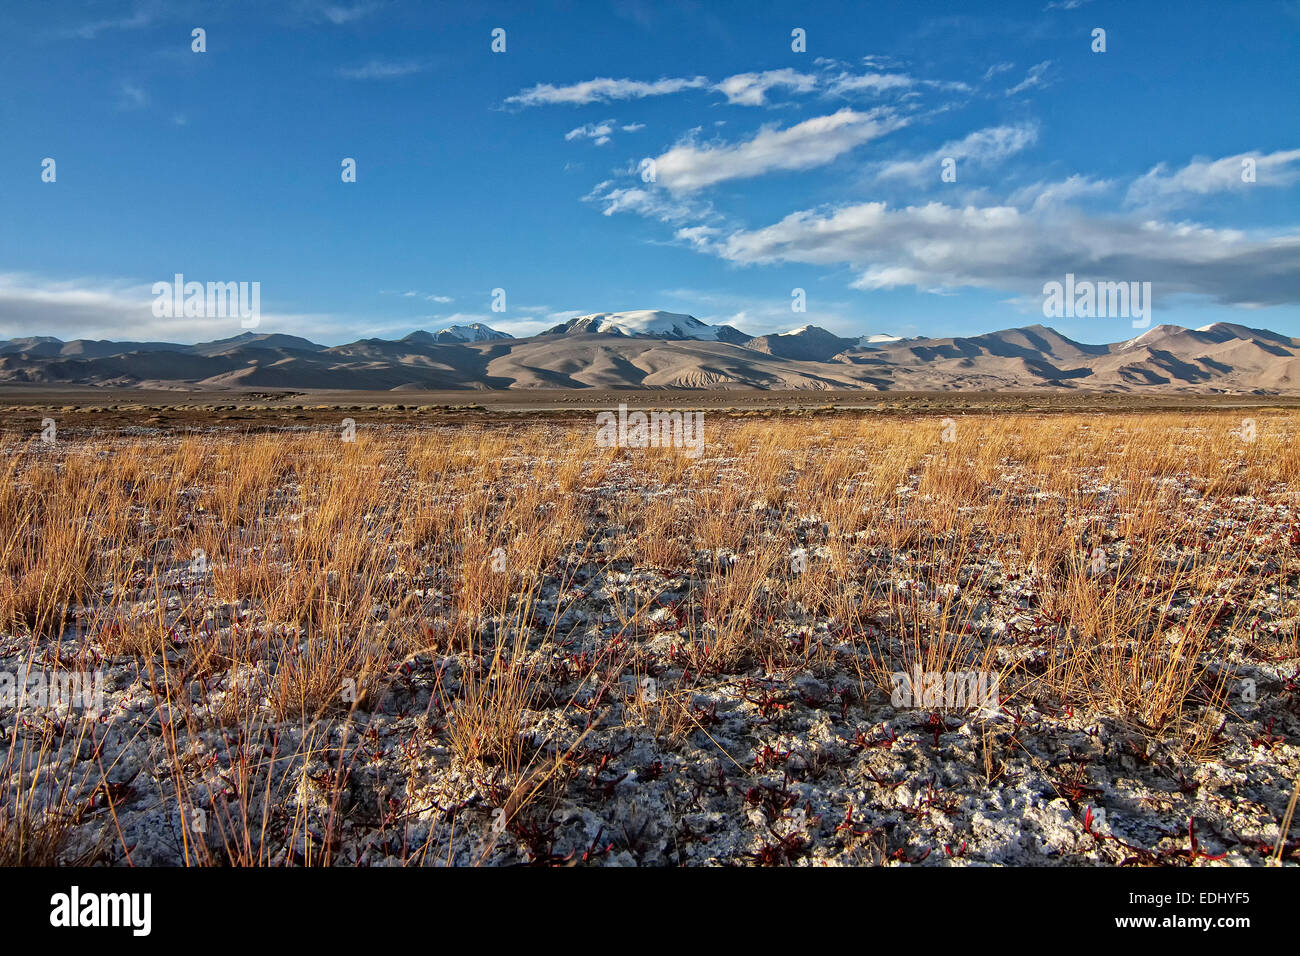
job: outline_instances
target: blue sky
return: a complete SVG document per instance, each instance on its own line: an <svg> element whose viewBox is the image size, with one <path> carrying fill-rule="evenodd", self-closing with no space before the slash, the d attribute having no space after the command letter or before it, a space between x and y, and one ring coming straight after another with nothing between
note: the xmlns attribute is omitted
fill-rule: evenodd
<svg viewBox="0 0 1300 956"><path fill-rule="evenodd" d="M1300 336L1300 0L1240 4L1091 2L647 3L420 4L363 0L292 0L282 3L92 2L8 3L0 13L0 211L0 338L28 334L193 341L239 334L238 319L155 319L150 285L182 272L188 280L261 282L262 330L301 334L329 344L475 321L525 335L579 313L660 307L762 334L812 323L846 334L965 335L1042 321L1042 284L1065 277L1153 283L1156 321L1198 326L1223 319ZM1127 318L1062 319L1047 323L1084 342L1120 341L1134 334ZM340 181L343 158L357 160L357 182ZM192 28L206 30L206 53L192 52ZM792 312L792 289L806 290L807 312ZM506 52L491 51L493 28L505 29ZM490 311L494 288L505 289L505 312ZM941 180L943 159L955 159L956 182ZM56 181L42 182L44 158L55 159ZM806 31L806 52L792 50L793 29ZM1106 53L1092 52L1096 27L1105 30ZM1255 182L1241 181L1245 159L1255 162Z"/></svg>

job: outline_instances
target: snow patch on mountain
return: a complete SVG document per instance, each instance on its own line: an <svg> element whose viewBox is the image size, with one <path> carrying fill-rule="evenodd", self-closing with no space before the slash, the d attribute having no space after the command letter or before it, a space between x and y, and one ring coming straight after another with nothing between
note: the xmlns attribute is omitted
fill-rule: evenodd
<svg viewBox="0 0 1300 956"><path fill-rule="evenodd" d="M1149 339L1154 339L1169 334L1186 331L1183 327L1172 324L1160 324L1118 345L1116 351L1127 350L1145 342Z"/></svg>
<svg viewBox="0 0 1300 956"><path fill-rule="evenodd" d="M719 328L705 323L690 315L656 310L637 310L633 311L598 313L576 317L556 330L653 336L667 338L685 338L710 341L718 340Z"/></svg>
<svg viewBox="0 0 1300 956"><path fill-rule="evenodd" d="M438 330L435 334L439 341L456 340L467 342L485 341L514 338L510 334L492 328L482 323L475 322L468 325L454 325Z"/></svg>
<svg viewBox="0 0 1300 956"><path fill-rule="evenodd" d="M454 325L443 328L433 333L422 330L414 332L404 337L402 341L411 343L430 344L436 343L445 344L463 343L509 339L514 338L510 334L496 330L482 323L475 323L464 325Z"/></svg>

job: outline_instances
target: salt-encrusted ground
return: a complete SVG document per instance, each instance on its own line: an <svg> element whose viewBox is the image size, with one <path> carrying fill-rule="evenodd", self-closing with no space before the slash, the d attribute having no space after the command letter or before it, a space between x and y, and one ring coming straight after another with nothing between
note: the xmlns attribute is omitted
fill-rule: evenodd
<svg viewBox="0 0 1300 956"><path fill-rule="evenodd" d="M256 592L233 587L241 562L292 571L294 530L317 505L305 471L279 474L209 566L193 565L185 526L162 527L146 501L130 516L151 555L114 580L95 580L58 640L12 628L0 637L0 671L103 669L105 696L98 718L69 708L0 707L9 807L39 764L36 805L70 826L59 859L140 865L236 861L349 865L578 863L599 864L1261 864L1272 854L1300 768L1297 627L1296 490L1281 483L1234 495L1196 471L1143 476L1135 489L1097 463L1076 468L1073 496L1045 487L1031 465L1005 461L994 486L936 508L922 455L886 490L865 464L873 446L865 435L862 473L827 478L827 500L861 499L870 512L855 524L808 507L799 492L818 458L800 446L779 501L747 487L746 459L714 446L698 463L708 474L694 484L626 450L569 477L562 506L579 515L582 532L557 546L528 603L486 604L468 632L455 621L467 582L438 540L420 540L387 505L353 515L345 534L366 544L357 574L375 577L359 613L396 649L366 673L315 659L313 625L271 617ZM1087 568L1100 593L1147 588L1161 609L1149 635L1089 636L1061 595L1068 568L1047 567L994 521L942 528L935 514L991 507L1002 520L1024 513L1052 515L1051 535L1102 566ZM1175 661L1184 640L1196 667L1181 714L1155 727L1139 717L1141 700L1171 673L1153 668L1128 709L1047 680L1056 668L1161 645ZM927 653L952 644L952 662L999 673L1001 704L993 709L894 706L887 678L917 645ZM464 699L504 699L516 678L525 684L516 757L468 759L452 732ZM557 478L547 456L570 454L557 427L526 447L494 448L507 464L487 477L495 506ZM43 451L6 446L6 479L20 492L31 470L83 455L102 460L139 452L138 438L84 435ZM318 665L331 686L354 681L362 697L329 691L303 715L284 713L283 672ZM423 477L410 460L381 449L386 501L411 501ZM1135 503L1148 502L1183 530L1155 543L1132 533ZM744 530L727 549L702 547L706 522L735 508ZM178 492L183 523L202 522L206 489L202 475ZM1208 586L1183 577L1213 555L1237 556ZM123 649L131 620L167 636L154 647ZM399 444L452 441L451 433L397 429L383 437ZM641 507L658 499L681 520L653 533ZM492 649L518 641L518 653L495 665ZM503 547L498 574L511 574L512 547ZM443 485L426 503L454 508ZM1190 639L1215 604L1204 642ZM1282 856L1300 862L1294 834ZM844 443L820 447L843 458Z"/></svg>

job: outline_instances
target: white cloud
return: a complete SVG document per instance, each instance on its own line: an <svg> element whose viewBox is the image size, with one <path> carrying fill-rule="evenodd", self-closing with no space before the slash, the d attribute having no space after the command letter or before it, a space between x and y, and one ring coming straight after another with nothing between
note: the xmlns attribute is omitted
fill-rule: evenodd
<svg viewBox="0 0 1300 956"><path fill-rule="evenodd" d="M66 35L87 39L92 39L102 32L110 30L119 30L138 29L151 25L156 19L156 4L140 4L129 16L98 20L82 24L68 31Z"/></svg>
<svg viewBox="0 0 1300 956"><path fill-rule="evenodd" d="M881 93L892 89L906 89L915 86L917 81L909 75L898 73L882 73L852 74L844 72L826 81L829 93L842 95L861 92Z"/></svg>
<svg viewBox="0 0 1300 956"><path fill-rule="evenodd" d="M1022 81L1006 91L1007 96L1015 95L1028 89L1043 85L1044 78L1053 61L1047 60L1039 63L1030 68Z"/></svg>
<svg viewBox="0 0 1300 956"><path fill-rule="evenodd" d="M846 108L830 115L813 118L783 130L766 126L750 139L733 145L703 146L683 142L655 159L657 182L672 192L689 192L730 180L757 177L773 171L809 169L827 164L856 147L905 125L907 121L884 109L861 112Z"/></svg>
<svg viewBox="0 0 1300 956"><path fill-rule="evenodd" d="M888 55L869 54L861 57L862 64L870 69L880 71L886 71L896 69L901 65L895 57Z"/></svg>
<svg viewBox="0 0 1300 956"><path fill-rule="evenodd" d="M964 92L969 92L973 89L969 84L959 81L921 80L920 83L926 86L947 91Z"/></svg>
<svg viewBox="0 0 1300 956"><path fill-rule="evenodd" d="M1131 184L1126 197L1127 204L1142 206L1171 206L1187 199L1223 191L1252 189L1258 186L1288 186L1300 180L1300 149L1264 154L1244 153L1215 160L1196 159L1180 169L1171 172L1166 164L1159 164ZM1256 182L1243 182L1243 163L1247 160L1254 160Z"/></svg>
<svg viewBox="0 0 1300 956"><path fill-rule="evenodd" d="M427 70L427 65L412 61L397 61L374 59L361 66L338 69L338 75L346 79L363 80L390 79L415 74Z"/></svg>
<svg viewBox="0 0 1300 956"><path fill-rule="evenodd" d="M705 225L678 228L673 236L678 240L693 246L702 251L708 251L717 237L723 235L723 230L719 228Z"/></svg>
<svg viewBox="0 0 1300 956"><path fill-rule="evenodd" d="M632 123L621 126L622 131L630 133L638 131L645 128L645 124L641 123Z"/></svg>
<svg viewBox="0 0 1300 956"><path fill-rule="evenodd" d="M597 78L565 86L539 84L506 99L506 103L525 107L529 106L555 104L585 104L673 94L685 90L705 87L708 82L706 77L699 76L692 78L665 78L649 82L627 79Z"/></svg>
<svg viewBox="0 0 1300 956"><path fill-rule="evenodd" d="M919 79L883 66L880 58L864 57L869 72L856 73L837 60L821 58L814 61L819 72L809 73L787 68L741 73L730 76L712 85L706 76L666 78L650 81L602 77L566 85L541 83L507 98L504 103L522 107L559 104L587 104L674 94L687 90L708 87L723 94L731 105L762 106L768 104L768 92L780 89L803 95L819 91L836 96L878 95L891 91L906 91L918 86L967 92L972 88L964 82Z"/></svg>
<svg viewBox="0 0 1300 956"><path fill-rule="evenodd" d="M611 119L600 123L588 123L571 130L565 134L565 141L571 141L577 139L588 139L593 141L594 145L600 146L609 143L614 130L615 120Z"/></svg>
<svg viewBox="0 0 1300 956"><path fill-rule="evenodd" d="M1010 205L960 207L937 203L892 209L882 202L868 202L821 211L799 211L766 228L735 231L702 247L728 261L743 264L800 263L827 266L847 266L860 272L852 286L869 291L909 286L924 290L978 287L1037 292L1045 281L1071 273L1108 280L1152 282L1157 298L1181 292L1206 296L1218 302L1237 305L1264 305L1300 302L1300 234L1252 237L1238 230L1213 229L1195 224L1092 215L1057 205L1022 211Z"/></svg>
<svg viewBox="0 0 1300 956"><path fill-rule="evenodd" d="M1114 182L1110 180L1099 180L1076 174L1063 181L1047 183L1041 182L1019 188L1012 193L1008 200L1010 204L1022 208L1026 207L1039 211L1064 204L1076 199L1104 194L1114 188Z"/></svg>
<svg viewBox="0 0 1300 956"><path fill-rule="evenodd" d="M758 106L765 104L767 91L776 88L785 88L797 93L809 93L817 87L818 80L817 76L801 73L789 68L755 73L736 74L723 80L713 88L723 93L731 104Z"/></svg>
<svg viewBox="0 0 1300 956"><path fill-rule="evenodd" d="M661 190L639 187L616 187L613 182L608 180L597 185L583 200L600 203L604 216L611 216L617 213L630 213L668 223L678 223L712 218L714 214L707 204L687 200L671 198Z"/></svg>
<svg viewBox="0 0 1300 956"><path fill-rule="evenodd" d="M1037 125L1032 123L1024 124L992 127L972 132L962 139L945 143L932 153L916 159L896 161L883 165L877 175L882 179L902 179L914 182L922 182L929 179L938 183L943 159L952 158L958 161L958 176L963 163L979 166L988 166L1021 151L1035 142L1037 137Z"/></svg>
<svg viewBox="0 0 1300 956"><path fill-rule="evenodd" d="M154 317L152 281L143 284L119 279L87 278L61 280L21 273L0 273L0 327L13 337L48 335L68 340L79 338L189 343L235 336L250 330L241 327L239 318ZM255 331L295 334L310 338L355 336L357 318L325 314L276 313L266 308L267 298L263 287L261 321ZM159 281L171 281L171 275L157 277ZM186 276L195 280L211 277Z"/></svg>

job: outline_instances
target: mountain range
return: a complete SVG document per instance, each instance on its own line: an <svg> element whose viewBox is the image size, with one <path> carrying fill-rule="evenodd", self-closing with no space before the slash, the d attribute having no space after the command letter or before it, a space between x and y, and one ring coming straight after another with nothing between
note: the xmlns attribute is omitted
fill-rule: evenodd
<svg viewBox="0 0 1300 956"><path fill-rule="evenodd" d="M203 389L246 388L406 390L564 388L987 390L1039 388L1135 392L1150 390L1207 393L1300 394L1300 339L1226 322L1195 329L1165 324L1115 344L1091 345L1075 342L1049 327L1034 325L967 337L905 338L884 334L845 338L811 324L785 333L751 336L729 325L709 325L689 315L650 310L582 315L533 336L516 338L480 323L412 333L398 340L370 338L328 347L294 335L249 332L230 338L190 345L163 342L65 341L46 336L0 340L0 383Z"/></svg>

